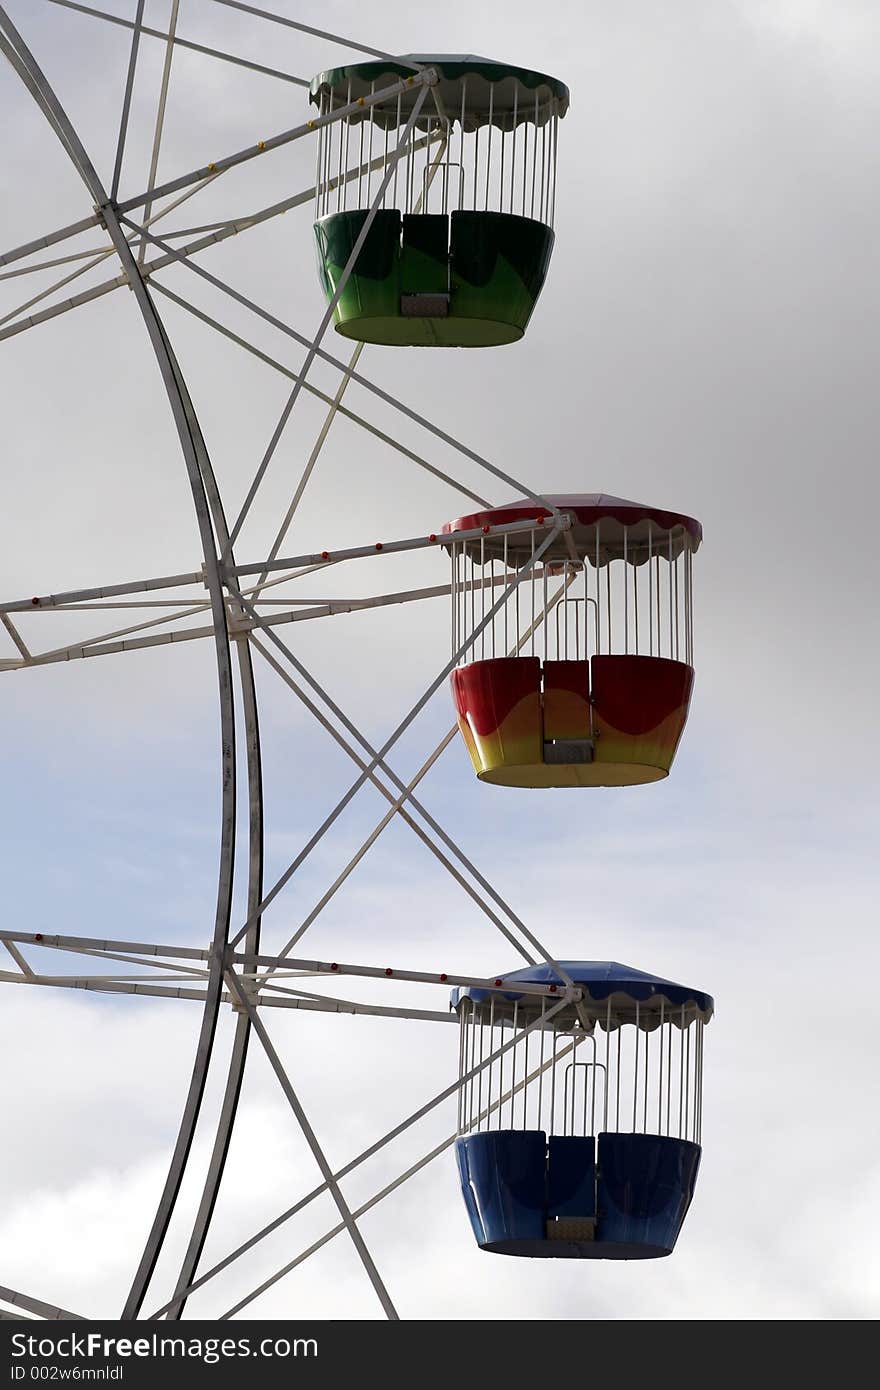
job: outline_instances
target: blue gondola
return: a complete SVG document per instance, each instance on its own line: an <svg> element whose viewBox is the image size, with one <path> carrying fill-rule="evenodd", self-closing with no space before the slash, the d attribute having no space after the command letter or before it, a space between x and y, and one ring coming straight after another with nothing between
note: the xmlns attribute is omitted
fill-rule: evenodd
<svg viewBox="0 0 880 1390"><path fill-rule="evenodd" d="M532 967L501 977L495 987L455 989L451 998L460 1020L459 1134L456 1153L464 1200L478 1246L493 1253L544 1258L644 1259L671 1254L693 1196L701 1155L703 1031L713 1013L712 997L614 962L560 962L580 997L572 1000L560 975L549 964ZM515 986L538 986L543 992L524 992Z"/></svg>

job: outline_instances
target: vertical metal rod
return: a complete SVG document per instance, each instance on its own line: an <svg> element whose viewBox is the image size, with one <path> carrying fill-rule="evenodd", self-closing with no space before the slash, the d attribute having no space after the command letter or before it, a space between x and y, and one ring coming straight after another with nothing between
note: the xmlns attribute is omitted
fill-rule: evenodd
<svg viewBox="0 0 880 1390"><path fill-rule="evenodd" d="M674 568L675 594L674 602L675 622L675 652L676 660L679 660L679 564L680 556L676 558Z"/></svg>
<svg viewBox="0 0 880 1390"><path fill-rule="evenodd" d="M479 1007L479 1036L480 1048L479 1063L480 1067L477 1078L478 1083L477 1090L477 1127L479 1130L480 1118L482 1111L482 1097L484 1066L485 1025L483 1019L483 1007L482 1002Z"/></svg>
<svg viewBox="0 0 880 1390"><path fill-rule="evenodd" d="M527 184L528 148L528 121L526 118L523 122L523 167L522 190L521 215L525 217Z"/></svg>
<svg viewBox="0 0 880 1390"><path fill-rule="evenodd" d="M332 126L328 126L325 132L325 174L322 205L323 215L329 214L330 210L332 155L332 139L334 131ZM334 108L333 103L333 95L331 91L325 114L332 114Z"/></svg>
<svg viewBox="0 0 880 1390"><path fill-rule="evenodd" d="M527 1102L529 1070L529 1046L531 1039L531 1035L527 1032L524 1039L524 1057L523 1074L522 1097L523 1101L522 1108L522 1129L527 1130Z"/></svg>
<svg viewBox="0 0 880 1390"><path fill-rule="evenodd" d="M539 1059L538 1096L537 1103L538 1109L537 1128L541 1130L542 1124L543 1081L544 1075L545 1043L546 1031L545 1027L546 997L542 995L541 1002L541 1018Z"/></svg>
<svg viewBox="0 0 880 1390"><path fill-rule="evenodd" d="M590 1135L595 1135L596 1083L597 1083L598 1067L596 1058L597 1050L595 1032L592 1039L593 1053L593 1076L592 1095L590 1125Z"/></svg>
<svg viewBox="0 0 880 1390"><path fill-rule="evenodd" d="M490 1057L492 1057L496 1051L494 1034L495 1030L495 998L493 994L490 1001L490 1034L489 1045ZM490 1061L489 1067L487 1104L491 1107L493 1103L494 1067L495 1063ZM487 1116L487 1131L491 1126Z"/></svg>
<svg viewBox="0 0 880 1390"><path fill-rule="evenodd" d="M518 1041L515 1041L511 1054L512 1073L510 1091L510 1125L511 1129L515 1128L514 1119L514 1105L516 1086L516 1066ZM514 1005L512 1026L514 1039L517 1039L518 1023L518 1001L514 1000Z"/></svg>
<svg viewBox="0 0 880 1390"><path fill-rule="evenodd" d="M605 1081L603 1115L603 1130L607 1132L608 1122L610 1067L610 1042L611 1020L611 1002L609 997L606 1008L605 1065Z"/></svg>
<svg viewBox="0 0 880 1390"><path fill-rule="evenodd" d="M499 1097L503 1098L504 1094L504 1069L505 1055L503 1052L499 1058ZM499 1047L503 1048L504 1044L504 1024L503 1003L499 1017ZM498 1108L498 1129L502 1129L502 1121L503 1103L499 1103Z"/></svg>
<svg viewBox="0 0 880 1390"><path fill-rule="evenodd" d="M681 1013L680 1039L679 1078L679 1125L678 1138L684 1138L682 1130L683 1122L684 1087L684 1044L685 1022L685 1006L682 1004Z"/></svg>
<svg viewBox="0 0 880 1390"><path fill-rule="evenodd" d="M550 220L551 228L555 228L555 218L557 175L558 135L558 114L554 113L552 127L553 162L552 177L553 175L552 198Z"/></svg>
<svg viewBox="0 0 880 1390"><path fill-rule="evenodd" d="M346 137L344 128L349 124L346 118L338 123L339 132L338 151L337 188L336 212L342 211L344 155Z"/></svg>
<svg viewBox="0 0 880 1390"><path fill-rule="evenodd" d="M621 1043L622 1025L619 1021L617 1032L617 1072L616 1085L617 1089L616 1100L616 1131L620 1132L620 1091L621 1061Z"/></svg>
<svg viewBox="0 0 880 1390"><path fill-rule="evenodd" d="M667 1025L667 1057L668 1069L666 1128L667 1138L670 1134L671 1124L672 1069L672 1020L670 1019Z"/></svg>
<svg viewBox="0 0 880 1390"><path fill-rule="evenodd" d="M488 211L489 205L489 199L493 126L494 88L494 83L490 83L487 135L486 175L485 194L485 210Z"/></svg>
<svg viewBox="0 0 880 1390"><path fill-rule="evenodd" d="M503 615L504 651L505 657L509 651L508 619L509 609L509 601L504 604ZM505 533L503 543L503 581L506 586L509 582L508 565L508 542L509 538L507 533Z"/></svg>
<svg viewBox="0 0 880 1390"><path fill-rule="evenodd" d="M624 525L623 530L623 576L624 598L624 652L628 655L629 627L628 582L628 573L627 569L628 559L628 526Z"/></svg>
<svg viewBox="0 0 880 1390"><path fill-rule="evenodd" d="M451 549L451 579L450 583L451 591L451 649L450 658L454 657L458 647L456 628L457 622L457 605L458 601L457 588L457 543L453 542Z"/></svg>
<svg viewBox="0 0 880 1390"><path fill-rule="evenodd" d="M476 592L474 582L475 566L472 560L471 564L470 577L471 611L471 650L474 660L476 656L474 633L477 627L476 616Z"/></svg>
<svg viewBox="0 0 880 1390"><path fill-rule="evenodd" d="M640 1043L639 1032L639 1001L636 999L635 1023L634 1079L633 1084L633 1109L632 1132L636 1133L637 1104L639 1063L639 1047Z"/></svg>
<svg viewBox="0 0 880 1390"><path fill-rule="evenodd" d="M481 534L480 541L480 589L481 611L481 623L485 623L486 609L486 589L483 583L485 562L485 538ZM484 626L480 635L481 648L481 659L485 657L485 645L486 631Z"/></svg>
<svg viewBox="0 0 880 1390"><path fill-rule="evenodd" d="M596 521L595 543L596 596L596 648L597 654L601 652L601 630L600 607L601 592L600 583L601 578L600 557L600 521Z"/></svg>
<svg viewBox="0 0 880 1390"><path fill-rule="evenodd" d="M639 611L638 588L638 565L634 563L632 567L633 589L634 627L634 646L635 654L639 654Z"/></svg>
<svg viewBox="0 0 880 1390"><path fill-rule="evenodd" d="M463 210L464 202L465 175L464 162L464 143L467 76L462 81L462 99L460 119L459 163L460 167L459 186L459 210Z"/></svg>
<svg viewBox="0 0 880 1390"><path fill-rule="evenodd" d="M323 181L323 169L324 147L325 128L322 124L318 130L316 157L315 196L315 208L314 212L315 220L319 220L321 213L321 196ZM323 94L321 101L320 115L323 115Z"/></svg>
<svg viewBox="0 0 880 1390"><path fill-rule="evenodd" d="M653 585L652 562L652 525L649 520L648 527L648 599L649 621L649 655L653 655Z"/></svg>
<svg viewBox="0 0 880 1390"><path fill-rule="evenodd" d="M686 1033L685 1070L685 1076L684 1093L685 1099L684 1122L684 1138L687 1138L688 1127L689 1123L690 1099L690 1074L691 1028L689 1024Z"/></svg>
<svg viewBox="0 0 880 1390"><path fill-rule="evenodd" d="M673 567L673 546L671 529L668 535L668 572L669 626L669 656L672 657L674 648L673 639L673 577L672 573Z"/></svg>
<svg viewBox="0 0 880 1390"><path fill-rule="evenodd" d="M517 118L518 94L518 85L514 84L514 101L512 119L512 144L510 174L510 187L509 212L513 214L514 196L514 189L516 158Z"/></svg>
<svg viewBox="0 0 880 1390"><path fill-rule="evenodd" d="M459 1018L459 1075L460 1083L458 1091L457 1117L457 1130L460 1135L465 1127L463 1121L464 1115L464 1086L462 1079L466 1073L465 1058L465 1048L466 1044L465 1023L466 1001L464 1001Z"/></svg>
<svg viewBox="0 0 880 1390"><path fill-rule="evenodd" d="M469 1085L468 1096L469 1128L472 1127L472 1122L474 1111L474 1090L476 1079L474 1072L476 1061L476 1045L477 1031L475 1014L476 1006L475 1002L471 998L471 1011L470 1022L471 1044L470 1069L472 1073Z"/></svg>
<svg viewBox="0 0 880 1390"><path fill-rule="evenodd" d="M400 206L398 198L398 173L400 160L396 159L394 164L393 183L393 201L395 208ZM396 124L395 129L400 129L402 110L402 94L398 92L397 103Z"/></svg>
<svg viewBox="0 0 880 1390"><path fill-rule="evenodd" d="M533 529L530 533L531 553L530 581L531 599L531 622L530 655L535 656L535 624L536 614L535 583L536 583L534 562L535 552L535 533Z"/></svg>
<svg viewBox="0 0 880 1390"><path fill-rule="evenodd" d="M477 191L478 179L479 157L479 125L474 129L474 159L473 182L473 210L477 211Z"/></svg>
<svg viewBox="0 0 880 1390"><path fill-rule="evenodd" d="M658 1134L662 1133L662 1106L663 1084L663 1033L665 1000L661 997L660 1010L659 1039L659 1069L658 1092Z"/></svg>
<svg viewBox="0 0 880 1390"><path fill-rule="evenodd" d="M612 613L611 590L611 566L612 564L610 556L605 567L606 575L606 608L607 630L607 650L610 655L612 644Z"/></svg>
<svg viewBox="0 0 880 1390"><path fill-rule="evenodd" d="M537 160L538 119L539 111L539 103L538 94L536 90L534 119L535 121L534 130L532 160L531 195L530 214L534 219Z"/></svg>

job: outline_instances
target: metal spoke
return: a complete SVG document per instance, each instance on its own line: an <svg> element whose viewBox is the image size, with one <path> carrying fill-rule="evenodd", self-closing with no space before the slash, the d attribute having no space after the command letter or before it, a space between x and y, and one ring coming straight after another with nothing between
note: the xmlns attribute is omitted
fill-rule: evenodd
<svg viewBox="0 0 880 1390"><path fill-rule="evenodd" d="M424 428L496 478L511 487L518 494L535 502L548 517L558 520L559 510L544 497L496 466L360 373L351 372L352 380L415 423ZM144 231L145 238L165 253L166 261L173 260L185 266L192 272L221 291L290 338L306 347L311 345L306 337L188 257L185 248L175 248L149 231ZM314 355L344 373L349 370L349 365L319 347ZM138 224L123 216L121 220L132 230L140 231Z"/></svg>
<svg viewBox="0 0 880 1390"><path fill-rule="evenodd" d="M421 1106L349 1162L334 1175L339 1182L459 1091L460 1087L501 1058L542 1023L539 1017L525 1028L516 1032L475 1066ZM202 1286L311 1203L328 1189L325 1182L312 1190L225 1257L197 1280L186 1292L191 1293ZM564 998L557 1001L544 1015L544 1024L567 1003ZM151 1321L164 1316L173 1305L173 1300L151 1315Z"/></svg>
<svg viewBox="0 0 880 1390"><path fill-rule="evenodd" d="M301 87L309 87L309 80L292 75L195 42L182 39L178 36L174 41L176 46L233 64L269 76L283 80ZM114 15L79 3L74 0L49 0L49 2L113 24L127 28L133 28L133 22ZM147 36L163 40L168 38L168 33L141 25L140 32Z"/></svg>
<svg viewBox="0 0 880 1390"><path fill-rule="evenodd" d="M373 773L370 780L391 804L391 809L379 822L287 943L280 953L283 957L298 941L342 885L392 819L397 813L423 841L452 876L465 890L529 964L533 960L501 920L463 877L444 853L433 842L418 823L403 809L406 802L413 801L412 792L456 736L459 728L454 724L397 798ZM353 749L255 637L251 642L318 720L336 739L358 766L363 769L365 764ZM569 577L550 598L544 609L518 640L509 655L516 655L545 620L572 581ZM267 972L260 982L265 983L271 972ZM489 583L504 582L502 578L493 579Z"/></svg>
<svg viewBox="0 0 880 1390"><path fill-rule="evenodd" d="M229 1320L269 1288L280 1280L345 1229L343 1224L339 1223L287 1264L266 1279L254 1290L225 1313L217 1320ZM400 1176L388 1184L354 1211L354 1217L359 1218L378 1204L431 1162L452 1147L458 1135L455 1131L449 1137L407 1168ZM552 1058L522 1079L482 1111L479 1117L482 1121L506 1104L526 1086L554 1065ZM557 1062L575 1050L584 1039L577 1039L557 1051L555 1061Z"/></svg>
<svg viewBox="0 0 880 1390"><path fill-rule="evenodd" d="M223 172L310 135L314 132L345 119L354 114L360 114L363 109L387 101L417 84L424 86L436 79L432 69L397 82L339 108L325 116L317 116L302 124L262 140L231 155L218 159L167 182L151 191L156 198L175 192L203 179L213 172ZM124 214L142 206L150 194L145 192L118 204L118 212Z"/></svg>
<svg viewBox="0 0 880 1390"><path fill-rule="evenodd" d="M269 11L263 10L237 0L215 0L215 3L225 4L230 7L291 28L344 46L376 57L389 59L399 65L412 68L414 72L421 70L421 65L413 62L409 63L404 59L398 58L384 51L363 45L350 39L327 32Z"/></svg>
<svg viewBox="0 0 880 1390"><path fill-rule="evenodd" d="M83 1320L80 1315L0 1285L0 1299L15 1307L19 1307L36 1314L41 1318L49 1320Z"/></svg>
<svg viewBox="0 0 880 1390"><path fill-rule="evenodd" d="M179 9L180 0L172 0L167 39L165 49L156 120L155 124L147 189L150 194L155 186L165 115ZM149 225L153 197L149 196L144 205L144 224ZM143 267L148 243L142 240L139 248L138 257L139 264Z"/></svg>
<svg viewBox="0 0 880 1390"><path fill-rule="evenodd" d="M8 265L39 250L45 249L100 224L100 219L97 213L91 215L16 248L0 256L0 265Z"/></svg>
<svg viewBox="0 0 880 1390"><path fill-rule="evenodd" d="M247 1014L310 1148L371 1283L389 1320L398 1320L398 1315L336 1179L282 1063L271 1041L264 1025L235 972L227 970L226 977L230 988L237 995L242 1008Z"/></svg>
<svg viewBox="0 0 880 1390"><path fill-rule="evenodd" d="M397 810L401 818L425 845L529 965L534 961L509 929L455 866L450 858L431 839L423 827L401 805ZM368 766L344 737L331 723L266 648L256 639L252 639L252 644L312 714L331 735L360 769L365 770ZM425 772L440 755L457 732L457 727L452 727L425 765ZM369 780L387 800L394 801L393 793L372 772Z"/></svg>
<svg viewBox="0 0 880 1390"><path fill-rule="evenodd" d="M446 679L466 649L464 646L452 656L398 725L377 753L371 755L371 761L367 769L359 775L318 829L265 896L259 910L264 911L291 878L366 781L370 772L374 771ZM514 580L476 626L466 646L493 620L518 581ZM330 703L306 669L270 629L266 629L268 636L284 653L303 677ZM560 532L554 527L531 557L521 573L527 575ZM259 616L251 604L228 583L252 619L259 620ZM249 921L233 938L233 945L239 941L248 927ZM358 740L364 745L364 739L357 733Z"/></svg>
<svg viewBox="0 0 880 1390"><path fill-rule="evenodd" d="M423 85L404 127L392 157L386 164L384 173L370 208L359 231L315 335L308 347L306 355L272 436L251 484L230 535L230 545L234 543L239 534L301 391L325 333L333 319L336 308L354 269L378 210L401 158L407 147L429 89ZM353 373L348 370L349 379Z"/></svg>
<svg viewBox="0 0 880 1390"><path fill-rule="evenodd" d="M218 681L220 782L218 894L205 946L192 947L0 930L8 968L0 971L0 983L183 1000L199 1006L198 1032L180 1120L162 1190L121 1316L139 1317L174 1219L183 1262L160 1296L174 1295L153 1317L181 1318L188 1296L323 1193L332 1195L339 1223L225 1314L229 1318L343 1230L348 1234L389 1320L399 1316L359 1228L359 1219L455 1141L453 1135L354 1210L341 1190L340 1181L490 1065L488 1056L335 1173L325 1154L263 1021L265 1007L457 1025L454 1013L407 1004L415 986L494 985L473 976L298 959L291 952L388 826L399 816L527 963L541 957L555 971L556 983L522 983L522 994L539 996L550 1007L493 1052L497 1060L563 1007L579 1006L581 992L414 793L457 734L453 725L407 781L386 760L462 655L462 645L380 746L372 745L278 635L281 625L451 595L450 583L363 596L341 581L348 598L307 598L293 581L344 562L440 546L433 535L284 557L284 543L337 417L342 417L484 510L490 502L349 407L352 382L467 461L532 502L537 511L510 529L543 529L524 572L473 578L463 587L489 594L468 645L492 622L524 574L544 574L544 606L534 628L548 613L546 552L571 522L543 498L360 373L361 343L345 363L322 347L337 306L403 152L426 150L416 211L447 156L448 128L434 71L239 0L216 1L246 15L389 61L388 86L189 172L157 184L159 166L170 162L169 92L175 49L183 48L305 87L307 80L179 37L180 0L169 3L165 30L145 26L146 0L135 0L128 20L74 0L49 2L126 30L125 80L109 194L43 71L0 3L0 48L42 112L83 181L95 214L7 252L0 280L66 267L62 278L0 320L2 341L125 286L129 287L158 364L192 493L204 562L195 571L0 603L0 621L16 652L0 671L207 638L213 640ZM365 113L358 166L343 170L342 139L337 177L320 178L321 187L338 188L375 170L380 176L366 216L314 338L303 336L195 262L201 251L313 199L314 187L242 216L157 235L150 228L214 180L255 158ZM321 1172L321 1184L204 1274L199 1267L224 1172L253 1029ZM198 418L149 282L157 292L285 377L288 400L230 527ZM264 888L262 777L253 647L355 764L355 780L273 886ZM367 782L382 795L383 813L334 881L285 924L286 946L270 955L261 949L262 914ZM327 408L316 441L306 451L272 527L268 553L240 565L231 549L246 522L297 401L305 391ZM162 271L181 265L306 351L296 371L159 282ZM144 34L165 46L144 191L118 202L120 182L128 171ZM92 608L125 612L113 630L35 652L21 612L90 612ZM367 1003L307 985L328 975L398 982L404 993L398 1004ZM406 112L380 157L372 160L375 107L407 95ZM27 260L98 225L107 232L107 245ZM78 1316L0 1288L0 1298L41 1318ZM213 1061L217 1019L226 1008L235 1016L231 1053ZM236 835L237 776L242 756L247 766L247 836ZM69 284L114 256L104 281L58 299ZM202 1188L194 1215L177 1211L178 1197L185 1175ZM198 1126L212 1123L205 1163L189 1168ZM342 374L329 393L311 383L317 361ZM214 1118L203 1107L210 1067L221 1067ZM32 964L35 946L68 954L41 973ZM417 124L430 90L439 114L420 138ZM232 902L246 901L241 929L230 939ZM487 1109L490 1114L532 1079L525 1077ZM235 848L247 838L246 869L236 867ZM72 623L53 630L55 640L77 629ZM390 82L402 65L413 73Z"/></svg>
<svg viewBox="0 0 880 1390"><path fill-rule="evenodd" d="M335 413L340 414L389 446L481 507L486 508L490 505L487 500L383 431L340 403L341 391L337 392L337 397L331 397L307 381L303 384L305 390L331 407L335 406ZM163 294L188 312L291 380L296 381L298 375L281 363L170 290L166 285L154 280L151 288ZM348 380L353 375L346 369Z"/></svg>
<svg viewBox="0 0 880 1390"><path fill-rule="evenodd" d="M137 9L132 28L132 38L127 76L118 136L116 153L110 193L111 199L115 200L117 196L123 160L140 39L145 0L137 0Z"/></svg>

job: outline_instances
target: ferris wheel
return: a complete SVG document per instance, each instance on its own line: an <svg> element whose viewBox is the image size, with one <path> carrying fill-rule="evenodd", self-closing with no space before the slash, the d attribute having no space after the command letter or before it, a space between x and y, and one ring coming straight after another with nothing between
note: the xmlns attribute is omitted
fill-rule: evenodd
<svg viewBox="0 0 880 1390"><path fill-rule="evenodd" d="M531 927L480 867L480 843L467 848L425 805L419 787L448 747L460 766L462 794L489 805L499 785L532 802L642 786L668 776L687 718L694 678L693 563L703 532L688 513L596 492L558 493L552 475L520 480L399 398L388 386L390 353L378 355L376 375L360 368L364 349L469 348L468 369L478 376L485 348L524 353L557 236L557 153L570 92L558 77L474 55L392 54L233 0L215 3L325 45L326 66L308 78L183 38L175 0L166 31L146 27L142 0L129 20L64 0L52 4L130 32L129 55L113 167L98 169L26 40L0 6L0 48L82 181L83 215L0 255L0 273L17 286L28 273L59 267L60 277L0 321L2 349L119 289L130 291L131 334L146 334L162 382L194 508L201 548L168 574L103 573L96 555L94 583L0 602L8 649L0 661L4 680L26 680L31 669L199 642L213 647L220 732L219 868L213 918L203 944L59 934L9 922L0 933L2 985L68 989L173 1000L201 1017L175 1142L145 1244L131 1251L131 1279L107 1317L181 1319L191 1297L319 1197L333 1201L333 1227L219 1315L238 1317L268 1288L336 1237L350 1242L385 1317L398 1318L399 1297L362 1232L362 1218L431 1162L456 1164L466 1211L479 1248L518 1257L633 1260L672 1254L694 1192L701 1151L704 1030L714 1011L710 995L615 961L558 959L550 936ZM388 826L403 826L501 936L498 973L488 976L439 952L434 968L305 956L302 939ZM360 1018L361 1027L382 1029L384 1019L430 1024L449 1062L448 1083L340 1166L331 1162L271 1020L276 1009ZM296 639L296 623L441 601L447 602L449 642L429 682L385 736L371 736L317 677ZM449 508L406 535L389 507L383 537L298 550L287 539L335 422L343 421L448 487ZM218 1261L204 1258L253 1049L259 1049L311 1153L319 1180ZM289 84L300 104L293 126L161 181L157 175L175 51L184 47ZM237 514L228 511L171 329L170 305L285 377L286 400L246 478ZM262 668L270 669L351 769L346 789L269 882L263 873L267 834L259 697ZM313 330L294 329L278 301L259 297L247 279L228 280L211 271L211 249L291 211L290 236L318 261ZM253 161L268 163L298 143L313 158L313 181L246 214L182 230L161 220ZM264 919L338 831L341 816L365 788L379 792L384 812L293 932ZM290 420L306 401L321 406L320 426L290 495L274 517L272 544L253 553L248 526ZM346 1179L375 1154L437 1111L449 1115L449 1136L362 1202L347 1196ZM125 159L144 44L158 44L164 57L147 180L139 186ZM349 387L438 442L468 468L441 467L348 403ZM447 701L451 726L413 774L401 774L395 754L429 704ZM48 1319L83 1316L52 1302L53 1289L12 1288L0 1272L0 1301L17 1313ZM61 644L46 637L47 623L80 612L113 614L101 632ZM240 325L267 324L300 354L295 370L267 354ZM357 596L303 599L302 579L343 575ZM162 1257L173 1234L183 1253L170 1280ZM420 580L401 589L393 571L401 556ZM180 1214L183 1181L199 1186L192 1212ZM106 277L79 290L75 278L103 263ZM170 286L167 269L189 276L193 298ZM208 1135L206 1163L194 1174L195 1137ZM316 386L315 366L336 373L335 392ZM231 1046L217 1048L218 1020L232 1018ZM357 996L358 987L380 981L385 1003Z"/></svg>

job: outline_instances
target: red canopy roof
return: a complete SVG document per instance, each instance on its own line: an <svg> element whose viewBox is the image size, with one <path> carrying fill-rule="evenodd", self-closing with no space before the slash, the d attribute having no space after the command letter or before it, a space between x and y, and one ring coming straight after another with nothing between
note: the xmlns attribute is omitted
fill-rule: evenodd
<svg viewBox="0 0 880 1390"><path fill-rule="evenodd" d="M593 563L603 565L613 559L626 557L633 564L644 564L653 554L673 559L685 548L695 552L702 540L702 527L698 521L686 514L649 506L607 494L544 494L544 501L572 517L571 535L579 555ZM465 515L445 524L442 529L444 534L534 518L550 517L550 513L529 500L519 500L499 507ZM503 558L505 538L492 536L490 531L483 540L469 543L468 554L476 560L481 552L486 560ZM531 550L530 532L523 532L507 537L507 554L510 563L522 561L524 551ZM548 552L548 558L560 558L569 554L561 535Z"/></svg>

